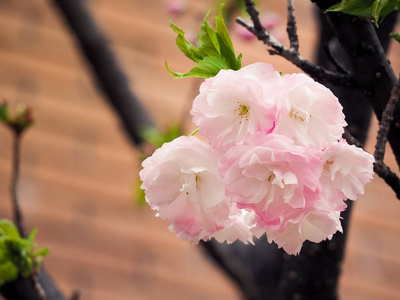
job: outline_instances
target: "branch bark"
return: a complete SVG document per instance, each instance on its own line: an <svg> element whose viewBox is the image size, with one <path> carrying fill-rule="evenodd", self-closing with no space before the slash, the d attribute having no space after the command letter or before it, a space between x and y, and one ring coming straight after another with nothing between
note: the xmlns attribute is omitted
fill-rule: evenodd
<svg viewBox="0 0 400 300"><path fill-rule="evenodd" d="M16 226L21 236L25 238L25 232L23 224L23 218L19 203L18 190L19 179L20 169L20 147L21 143L22 133L16 132L15 130L13 137L13 149L12 154L13 158L12 173L12 177L10 190L12 198L13 212L13 218Z"/></svg>
<svg viewBox="0 0 400 300"><path fill-rule="evenodd" d="M326 13L325 15L331 27L347 55L353 71L357 86L361 89L371 105L379 121L381 121L383 112L390 98L390 94L397 80L383 47L371 22L361 18L335 13ZM393 114L393 122L391 122L387 136L399 166L400 164L400 106L397 104ZM392 13L384 20L393 26L397 19L397 13ZM314 2L322 9L326 6L326 1L319 0Z"/></svg>
<svg viewBox="0 0 400 300"><path fill-rule="evenodd" d="M252 20L253 26L248 24L240 18L235 21L246 28L251 32L261 41L273 49L268 51L272 55L278 55L288 60L308 74L315 80L323 84L332 84L347 87L354 87L355 83L353 76L349 74L343 74L329 70L319 65L316 65L305 59L298 53L298 45L296 45L296 38L293 26L294 16L290 9L290 3L288 9L290 14L289 17L293 19L292 21L288 21L290 28L288 28L289 40L291 40L291 48L288 48L283 45L266 31L261 24L259 17L259 13L255 7L253 0L244 0L246 5L246 9Z"/></svg>

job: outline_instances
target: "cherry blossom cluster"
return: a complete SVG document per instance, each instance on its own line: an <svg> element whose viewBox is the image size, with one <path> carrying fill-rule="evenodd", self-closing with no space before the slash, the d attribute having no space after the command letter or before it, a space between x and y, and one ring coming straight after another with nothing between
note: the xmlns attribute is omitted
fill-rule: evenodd
<svg viewBox="0 0 400 300"><path fill-rule="evenodd" d="M194 136L180 137L164 145L143 162L143 168L140 175L146 195L146 200L161 218L170 221L170 230L176 233L182 240L204 241L214 238L219 241L231 243L237 240L247 243L253 243L253 239L266 233L269 243L273 241L291 255L299 253L305 240L316 242L332 238L333 234L342 230L339 213L346 208L345 199L355 200L364 190L364 185L372 179L374 157L361 149L349 144L341 138L346 124L340 103L330 90L302 74L280 75L270 64L256 63L236 71L223 69L214 77L205 80L200 87L200 92L194 101L191 112L194 124L199 127L199 133L209 141L203 141Z"/></svg>

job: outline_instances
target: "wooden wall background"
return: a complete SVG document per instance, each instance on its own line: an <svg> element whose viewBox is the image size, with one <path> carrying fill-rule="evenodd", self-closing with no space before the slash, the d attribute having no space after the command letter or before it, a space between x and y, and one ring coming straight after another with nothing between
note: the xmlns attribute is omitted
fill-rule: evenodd
<svg viewBox="0 0 400 300"><path fill-rule="evenodd" d="M148 207L135 208L132 189L140 167L136 153L122 133L117 119L106 103L93 82L85 62L78 53L75 43L50 0L0 0L0 96L13 104L23 102L33 106L37 113L37 123L23 138L21 190L22 207L28 229L39 227L38 241L41 246L49 246L52 252L44 263L66 295L71 294L74 289L82 292L82 300L169 299L240 299L238 291L199 249L187 242L182 242L167 230L167 223L153 217L154 213ZM162 0L89 0L88 4L94 16L107 35L132 83L132 88L152 114L161 128L177 121L187 113L188 101L193 98L196 82L192 80L171 81L164 67L165 58L173 70L186 70L191 64L179 53L174 43L175 36L168 26L168 17ZM356 202L340 290L342 299L400 299L400 203L379 178L366 187L366 195ZM0 217L11 217L10 199L8 188L10 181L11 134L0 125ZM300 48L303 56L311 58L315 37L311 6L308 1L295 2L299 22ZM244 54L244 65L256 61L272 62L282 72L293 72L297 69L280 58L268 56L264 46L256 42L248 43L235 38L236 49ZM187 16L173 18L175 23L195 33L199 27L198 14L201 18L209 8L209 1L189 1L191 13ZM267 3L267 10L284 14L286 1L272 0ZM399 46L390 49L392 63L397 73L400 69ZM372 150L373 134L376 130L375 123L368 148Z"/></svg>

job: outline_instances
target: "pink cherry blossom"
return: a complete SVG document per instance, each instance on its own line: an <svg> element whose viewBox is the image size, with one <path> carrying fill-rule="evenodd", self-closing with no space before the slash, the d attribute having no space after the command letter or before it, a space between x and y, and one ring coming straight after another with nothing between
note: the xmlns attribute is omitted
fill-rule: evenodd
<svg viewBox="0 0 400 300"><path fill-rule="evenodd" d="M194 101L191 115L200 132L211 144L205 143L194 137L180 137L164 145L143 162L143 169L140 173L146 195L146 200L161 218L170 221L170 229L182 239L196 242L213 238L220 242L230 243L239 240L246 244L253 243L253 236L259 237L266 232L269 242L274 242L290 254L298 254L305 240L317 242L332 238L333 234L342 230L339 213L346 208L345 199L355 199L364 192L364 185L372 179L374 157L356 146L350 146L341 137L346 124L341 106L336 98L328 89L302 74L280 76L269 64L257 63L238 70L222 70L214 77L206 80L200 87L200 93Z"/></svg>
<svg viewBox="0 0 400 300"><path fill-rule="evenodd" d="M322 169L322 161L314 152L300 146L296 146L290 138L281 135L257 133L250 137L241 145L230 148L221 159L220 173L226 186L227 194L241 208L254 209L258 226L275 230L286 226L287 219L300 218L303 210L311 206L320 198L320 185L319 180Z"/></svg>
<svg viewBox="0 0 400 300"><path fill-rule="evenodd" d="M326 239L331 239L333 235L338 231L342 232L342 227L340 221L340 211L334 209L326 202L319 202L307 209L300 220L296 220L293 222L288 221L288 225L283 231L271 230L267 230L267 238L271 244L273 240L277 244L279 248L283 248L288 254L298 254L302 247L304 241L308 240L312 242L318 243Z"/></svg>
<svg viewBox="0 0 400 300"><path fill-rule="evenodd" d="M254 244L253 239L253 235L252 230L255 226L254 219L254 213L255 212L237 208L236 204L232 202L230 209L229 223L228 221L224 228L214 233L211 237L215 238L219 243L226 242L229 244L237 240L241 241L245 244Z"/></svg>
<svg viewBox="0 0 400 300"><path fill-rule="evenodd" d="M169 143L166 143L151 156L144 161L140 177L143 182L142 187L145 191L147 201L153 209L157 210L160 218L168 220L171 224L170 229L184 240L192 240L207 239L215 232L223 228L226 222L229 222L229 202L225 195L225 187L218 173L218 151L206 143L194 137L180 137Z"/></svg>
<svg viewBox="0 0 400 300"><path fill-rule="evenodd" d="M338 100L329 89L320 84L303 74L291 74L283 77L285 83L281 90L282 94L278 104L278 113L276 122L276 126L273 132L277 134L281 134L292 138L298 145L324 147L328 144L339 140L344 131L343 127L347 125L345 121L341 106Z"/></svg>
<svg viewBox="0 0 400 300"><path fill-rule="evenodd" d="M350 145L343 139L336 143L332 143L325 148L322 152L322 159L324 165L321 178L322 185L327 198L336 202L346 199L356 200L359 195L364 193L364 185L372 179L373 175L373 169L374 157L360 148L353 145Z"/></svg>
<svg viewBox="0 0 400 300"><path fill-rule="evenodd" d="M261 131L267 133L273 129L276 112L276 103L277 91L282 82L279 73L269 64L261 63L257 63L252 65L244 67L238 71L228 70L221 70L214 78L206 79L200 88L200 93L193 102L193 107L191 111L194 124L198 126L201 134L207 138L213 146L220 149L224 149L235 144L240 144L249 136L257 131Z"/></svg>

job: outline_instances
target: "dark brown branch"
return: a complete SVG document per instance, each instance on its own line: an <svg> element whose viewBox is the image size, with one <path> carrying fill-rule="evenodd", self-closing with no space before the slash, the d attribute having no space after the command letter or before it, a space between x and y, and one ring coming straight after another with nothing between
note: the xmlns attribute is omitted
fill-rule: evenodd
<svg viewBox="0 0 400 300"><path fill-rule="evenodd" d="M389 167L385 165L382 161L376 161L374 164L374 169L375 173L379 175L392 189L395 193L397 198L400 200L400 180L396 174L392 171L391 171Z"/></svg>
<svg viewBox="0 0 400 300"><path fill-rule="evenodd" d="M34 290L39 300L47 300L47 297L45 292L39 280L37 273L33 273L29 278L32 284Z"/></svg>
<svg viewBox="0 0 400 300"><path fill-rule="evenodd" d="M290 48L297 52L299 48L299 44L297 32L297 27L294 12L293 0L288 0L288 4L287 11L288 14L287 19L288 19L287 24L287 31L290 43Z"/></svg>
<svg viewBox="0 0 400 300"><path fill-rule="evenodd" d="M384 157L385 152L385 148L387 140L387 135L389 131L391 124L393 120L393 115L400 96L400 75L399 78L391 91L391 95L389 100L383 112L377 136L377 143L376 141L374 156L377 162L382 162Z"/></svg>
<svg viewBox="0 0 400 300"><path fill-rule="evenodd" d="M14 281L7 283L0 287L0 294L4 296L5 299L10 300L46 300L47 298L53 300L66 300L59 291L48 275L42 269L39 274L34 273L27 278L20 276ZM19 204L18 189L20 170L20 150L22 134L22 131L14 130L13 151L13 171L11 183L11 191L13 207L14 221L16 226L23 237L25 236L22 213Z"/></svg>
<svg viewBox="0 0 400 300"><path fill-rule="evenodd" d="M333 31L346 52L354 74L357 86L362 90L372 107L379 121L381 121L384 110L390 98L391 91L396 83L397 79L388 60L384 49L371 22L364 19L337 13L326 13L324 15L329 22ZM400 126L400 108L397 104L393 116L393 122L391 122L387 136L398 164L400 164ZM397 19L397 12L394 12L384 19L392 29ZM327 3L324 1L315 0L316 4L321 7Z"/></svg>
<svg viewBox="0 0 400 300"><path fill-rule="evenodd" d="M308 74L317 81L323 84L332 84L346 87L350 87L354 86L355 82L353 77L347 74L342 74L330 71L318 65L315 65L302 57L300 55L295 49L285 47L276 39L267 32L262 26L259 17L259 13L255 7L253 0L245 0L247 11L250 16L254 26L248 25L243 19L239 18L235 21L246 28L265 44L271 47L273 51L270 51L270 54L278 55L288 60Z"/></svg>
<svg viewBox="0 0 400 300"><path fill-rule="evenodd" d="M13 141L13 152L12 150L13 160L12 175L10 191L11 192L13 209L13 219L16 226L22 237L26 236L25 235L23 224L23 219L21 211L19 204L18 189L20 170L20 151L21 137L22 137L21 133L15 131Z"/></svg>
<svg viewBox="0 0 400 300"><path fill-rule="evenodd" d="M251 271L248 266L243 263L244 262L228 251L227 246L219 243L214 240L211 240L207 242L201 242L201 244L205 250L207 250L208 254L211 255L218 264L227 274L231 278L237 283L248 300L255 299L253 300L260 299L259 292Z"/></svg>

